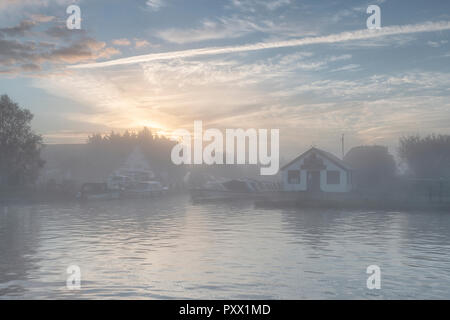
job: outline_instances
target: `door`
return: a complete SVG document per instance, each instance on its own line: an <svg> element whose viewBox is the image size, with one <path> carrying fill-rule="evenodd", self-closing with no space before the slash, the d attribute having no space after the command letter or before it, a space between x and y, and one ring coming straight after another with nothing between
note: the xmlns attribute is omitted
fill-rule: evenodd
<svg viewBox="0 0 450 320"><path fill-rule="evenodd" d="M308 171L307 188L308 192L319 192L321 191L320 186L320 171Z"/></svg>

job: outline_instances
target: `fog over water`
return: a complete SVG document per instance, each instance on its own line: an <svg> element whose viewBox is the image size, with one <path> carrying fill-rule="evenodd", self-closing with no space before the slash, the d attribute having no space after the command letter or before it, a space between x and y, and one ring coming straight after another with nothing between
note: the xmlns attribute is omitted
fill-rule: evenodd
<svg viewBox="0 0 450 320"><path fill-rule="evenodd" d="M450 298L450 214L443 212L379 212L315 209L258 209L248 202L193 204L187 195L159 199L37 205L33 206L14 206L0 210L0 299L49 298L73 299L134 298L156 299L167 298L285 299L314 298L338 299ZM72 264L81 267L81 291L66 290L66 268ZM381 267L381 290L368 290L366 268L374 264Z"/></svg>

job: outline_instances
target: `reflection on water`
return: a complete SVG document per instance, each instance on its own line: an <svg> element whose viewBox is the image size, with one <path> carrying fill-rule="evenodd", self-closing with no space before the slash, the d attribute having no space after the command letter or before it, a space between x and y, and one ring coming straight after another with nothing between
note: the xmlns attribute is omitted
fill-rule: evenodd
<svg viewBox="0 0 450 320"><path fill-rule="evenodd" d="M330 299L429 298L450 298L450 213L367 212L335 210L271 210L255 209L250 203L216 204L192 204L187 197L181 196L150 201L104 202L80 204L25 206L0 210L0 298L135 298L158 299L172 298L297 299L321 298ZM66 268L71 265L80 265L82 275L80 292L66 289ZM380 265L382 274L381 290L368 290L366 268L373 264Z"/></svg>

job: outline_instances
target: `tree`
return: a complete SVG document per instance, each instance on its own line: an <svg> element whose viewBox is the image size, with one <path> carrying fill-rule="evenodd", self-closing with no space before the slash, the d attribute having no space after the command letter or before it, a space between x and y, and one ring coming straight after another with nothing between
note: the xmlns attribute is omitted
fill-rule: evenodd
<svg viewBox="0 0 450 320"><path fill-rule="evenodd" d="M361 146L353 148L346 154L344 159L355 171L356 184L358 188L367 189L380 189L386 187L391 182L395 175L396 171L396 164L393 156L388 151L388 147L375 145L373 146Z"/></svg>
<svg viewBox="0 0 450 320"><path fill-rule="evenodd" d="M450 178L450 135L436 135L432 134L423 138L419 136L408 136L400 138L399 154L400 158L408 167L412 174L413 174L418 178L429 178L433 179L446 178Z"/></svg>
<svg viewBox="0 0 450 320"><path fill-rule="evenodd" d="M0 185L21 186L32 183L37 179L40 168L44 165L44 161L40 158L40 154L42 147L42 137L32 132L30 124L33 117L30 111L26 109L22 109L6 95L0 96Z"/></svg>
<svg viewBox="0 0 450 320"><path fill-rule="evenodd" d="M137 132L126 130L123 134L112 132L106 135L94 134L88 137L88 160L90 168L95 168L96 171L108 169L111 173L120 167L133 150L137 147L141 150L151 169L157 176L164 175L175 177L185 169L176 166L172 163L170 158L171 150L176 143L163 136L154 135L151 129L145 127Z"/></svg>

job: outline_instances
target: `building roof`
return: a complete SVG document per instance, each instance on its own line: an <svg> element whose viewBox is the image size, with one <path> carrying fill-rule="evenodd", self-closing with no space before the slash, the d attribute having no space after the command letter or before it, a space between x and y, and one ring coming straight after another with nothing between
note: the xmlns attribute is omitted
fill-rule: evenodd
<svg viewBox="0 0 450 320"><path fill-rule="evenodd" d="M329 152L319 149L315 147L311 148L282 167L281 170L283 170L300 159L304 157L309 153L313 151L320 155L329 160L339 167L347 171L352 171L353 169L345 162L333 154Z"/></svg>

